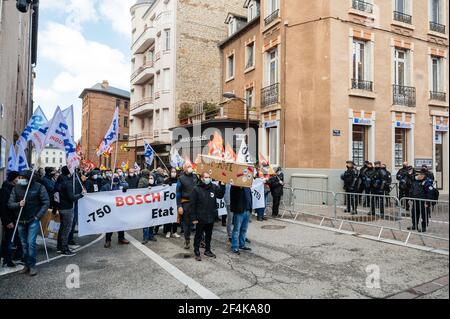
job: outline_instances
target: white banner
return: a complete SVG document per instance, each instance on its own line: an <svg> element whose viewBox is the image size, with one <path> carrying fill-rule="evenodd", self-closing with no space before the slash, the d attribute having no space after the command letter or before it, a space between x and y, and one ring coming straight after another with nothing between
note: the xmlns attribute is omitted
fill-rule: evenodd
<svg viewBox="0 0 450 319"><path fill-rule="evenodd" d="M224 198L222 199L216 199L217 203L218 215L220 217L228 214L226 207L226 203L224 199ZM219 186L219 183L217 182L212 182L217 186Z"/></svg>
<svg viewBox="0 0 450 319"><path fill-rule="evenodd" d="M79 225L79 236L82 236L138 229L154 226L168 224L177 222L176 185L171 186L163 186L146 189L128 190L125 194L121 191L104 192L88 194L79 201L78 217Z"/></svg>
<svg viewBox="0 0 450 319"><path fill-rule="evenodd" d="M265 208L265 200L264 187L264 183L262 179L255 179L253 183L252 190L252 201L253 209Z"/></svg>

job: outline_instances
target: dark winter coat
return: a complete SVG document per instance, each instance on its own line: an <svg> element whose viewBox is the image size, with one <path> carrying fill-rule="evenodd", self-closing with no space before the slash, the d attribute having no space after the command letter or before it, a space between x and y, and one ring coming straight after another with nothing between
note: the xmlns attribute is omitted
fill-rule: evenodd
<svg viewBox="0 0 450 319"><path fill-rule="evenodd" d="M22 211L21 217L19 222L23 223L27 223L32 222L35 218L39 220L45 215L50 206L50 202L48 194L44 186L34 181L32 181L26 199L26 203ZM27 187L25 186L16 185L11 193L8 204L9 209L19 212L20 210L20 201L24 199L25 192Z"/></svg>
<svg viewBox="0 0 450 319"><path fill-rule="evenodd" d="M129 187L129 189L138 189L138 186L140 178L136 175L132 177L131 176L127 176L125 180L127 183Z"/></svg>
<svg viewBox="0 0 450 319"><path fill-rule="evenodd" d="M76 188L74 191L74 184L73 179L63 175L60 175L57 182L58 186L59 196L60 201L59 206L60 210L69 210L74 208L74 202L82 198L83 196Z"/></svg>
<svg viewBox="0 0 450 319"><path fill-rule="evenodd" d="M223 199L225 192L225 185L217 186L212 183L208 185L201 183L194 188L190 196L190 211L191 221L197 221L202 224L213 224L215 220L218 215L217 204L217 199Z"/></svg>
<svg viewBox="0 0 450 319"><path fill-rule="evenodd" d="M188 174L182 173L179 178L178 180L177 187L177 206L181 208L181 204L182 200L187 201L185 200L189 200L193 190L198 184L199 182L197 175L193 174Z"/></svg>
<svg viewBox="0 0 450 319"><path fill-rule="evenodd" d="M8 204L8 202L14 187L10 182L6 181L5 181L2 186L0 190L0 215L1 221L3 226L6 226L12 223L14 223L15 225L18 216L16 211L14 210L9 209Z"/></svg>
<svg viewBox="0 0 450 319"><path fill-rule="evenodd" d="M269 185L271 193L273 197L280 196L280 197L283 196L284 178L284 174L283 173L279 173L277 176L273 176L268 180L267 184ZM280 182L280 181L283 182L283 184L281 183Z"/></svg>
<svg viewBox="0 0 450 319"><path fill-rule="evenodd" d="M246 211L251 211L252 209L252 196L251 189L249 188L245 188L234 186L232 186L230 192L230 210L235 214L241 214L245 212Z"/></svg>
<svg viewBox="0 0 450 319"><path fill-rule="evenodd" d="M353 168L352 169L348 169L342 174L341 179L343 180L344 184L344 190L347 192L353 193L358 191L358 180L359 174L357 169Z"/></svg>

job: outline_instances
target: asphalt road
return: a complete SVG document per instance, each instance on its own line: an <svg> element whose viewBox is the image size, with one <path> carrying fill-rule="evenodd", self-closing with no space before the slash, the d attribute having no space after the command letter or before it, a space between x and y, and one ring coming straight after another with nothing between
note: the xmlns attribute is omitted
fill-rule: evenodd
<svg viewBox="0 0 450 319"><path fill-rule="evenodd" d="M158 242L141 246L142 231L133 231L126 234L133 243L128 246L118 246L115 234L111 250L103 248L104 239L97 236L79 239L82 245L92 243L73 257L63 257L38 266L39 275L33 278L15 273L0 275L0 299L15 298L80 298L84 299L111 298L189 299L210 298L254 299L337 298L387 298L419 286L424 287L415 297L424 298L449 298L448 286L449 260L447 256L369 240L275 220L262 222L252 221L249 232L251 252L243 252L238 256L231 253L225 229L220 224L216 224L213 240L213 250L217 255L217 260L204 257L202 262L193 260L193 252L184 250L182 239L167 239L157 235ZM79 269L79 288L67 288L66 281L75 264ZM379 288L376 280L369 280L379 272ZM50 248L51 257L56 256L54 249ZM39 260L45 259L41 249ZM439 279L439 283L428 284Z"/></svg>

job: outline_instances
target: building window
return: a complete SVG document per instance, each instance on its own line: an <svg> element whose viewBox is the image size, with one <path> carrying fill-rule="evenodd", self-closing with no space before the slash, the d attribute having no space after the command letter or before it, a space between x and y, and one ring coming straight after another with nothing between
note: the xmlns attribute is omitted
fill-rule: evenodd
<svg viewBox="0 0 450 319"><path fill-rule="evenodd" d="M248 21L250 21L254 19L259 16L259 6L258 2L254 1L251 1L248 7Z"/></svg>
<svg viewBox="0 0 450 319"><path fill-rule="evenodd" d="M395 0L394 16L394 20L398 21L403 23L412 24L412 17L410 14L410 5L409 0Z"/></svg>
<svg viewBox="0 0 450 319"><path fill-rule="evenodd" d="M267 53L267 64L266 71L267 69L266 79L267 83L269 86L278 83L278 49L276 48Z"/></svg>
<svg viewBox="0 0 450 319"><path fill-rule="evenodd" d="M246 62L245 69L249 69L255 66L255 43L253 42L246 46Z"/></svg>
<svg viewBox="0 0 450 319"><path fill-rule="evenodd" d="M7 143L6 139L2 136L0 136L0 169L4 169L5 168L7 164L6 143ZM0 9L0 13L1 15L1 11ZM1 3L0 4L1 7ZM1 2L1 0L0 1Z"/></svg>
<svg viewBox="0 0 450 319"><path fill-rule="evenodd" d="M446 100L446 93L442 91L444 91L445 86L443 82L445 81L443 67L443 59L439 57L433 56L431 58L431 72L430 95L430 99L437 100L445 102Z"/></svg>
<svg viewBox="0 0 450 319"><path fill-rule="evenodd" d="M395 131L395 166L398 167L402 167L403 163L404 162L408 160L407 157L407 146L406 129L396 128Z"/></svg>
<svg viewBox="0 0 450 319"><path fill-rule="evenodd" d="M45 163L48 164L49 163L49 159L47 156L45 159Z"/></svg>
<svg viewBox="0 0 450 319"><path fill-rule="evenodd" d="M234 55L235 54L231 55L227 58L227 80L230 80L234 78L234 71L235 59Z"/></svg>
<svg viewBox="0 0 450 319"><path fill-rule="evenodd" d="M395 85L401 86L405 86L409 84L409 74L408 70L409 70L408 52L404 50L396 49L395 52L394 68L395 74L394 73L395 79Z"/></svg>
<svg viewBox="0 0 450 319"><path fill-rule="evenodd" d="M233 35L237 30L237 20L234 18L233 17L230 21L228 26L229 30L229 36Z"/></svg>
<svg viewBox="0 0 450 319"><path fill-rule="evenodd" d="M369 76L370 69L369 56L370 58L369 49L369 44L365 42L354 39L353 42L353 51L352 66L353 70L352 79L352 89L360 89L369 91L373 91L373 86Z"/></svg>
<svg viewBox="0 0 450 319"><path fill-rule="evenodd" d="M129 118L125 116L124 119L124 127L127 128L129 127Z"/></svg>
<svg viewBox="0 0 450 319"><path fill-rule="evenodd" d="M60 159L60 164L64 163L63 162L63 159L61 157Z"/></svg>
<svg viewBox="0 0 450 319"><path fill-rule="evenodd" d="M116 108L120 108L121 101L119 100L121 99L116 99Z"/></svg>
<svg viewBox="0 0 450 319"><path fill-rule="evenodd" d="M164 50L166 51L170 51L171 46L170 43L170 37L171 33L170 29L166 29L165 31L164 29L165 39L165 46Z"/></svg>
<svg viewBox="0 0 450 319"><path fill-rule="evenodd" d="M163 91L169 91L170 89L170 68L169 70L168 68L163 70Z"/></svg>
<svg viewBox="0 0 450 319"><path fill-rule="evenodd" d="M266 12L265 25L268 25L274 21L279 17L279 7L278 0L266 0Z"/></svg>
<svg viewBox="0 0 450 319"><path fill-rule="evenodd" d="M250 108L254 106L254 89L253 87L251 88L246 89L246 95L245 97L247 105Z"/></svg>
<svg viewBox="0 0 450 319"><path fill-rule="evenodd" d="M166 130L169 129L169 109L163 109L163 125L162 129Z"/></svg>
<svg viewBox="0 0 450 319"><path fill-rule="evenodd" d="M270 128L266 129L266 133L268 137L267 142L267 147L269 155L269 162L273 165L278 165L278 156L277 158L278 152L278 148L279 144L278 139L278 128L276 127L272 127L274 128Z"/></svg>
<svg viewBox="0 0 450 319"><path fill-rule="evenodd" d="M394 64L394 74L393 97L393 104L411 107L416 107L416 88L409 86L411 85L410 68L410 55L408 50L395 49Z"/></svg>
<svg viewBox="0 0 450 319"><path fill-rule="evenodd" d="M130 102L126 101L124 103L124 109L127 110L129 109L129 103Z"/></svg>
<svg viewBox="0 0 450 319"><path fill-rule="evenodd" d="M56 162L56 158L54 156L52 160L53 164L57 163Z"/></svg>
<svg viewBox="0 0 450 319"><path fill-rule="evenodd" d="M357 166L362 167L364 163L364 162L367 158L366 143L367 130L365 126L359 125L353 125L353 143L352 148L353 160Z"/></svg>

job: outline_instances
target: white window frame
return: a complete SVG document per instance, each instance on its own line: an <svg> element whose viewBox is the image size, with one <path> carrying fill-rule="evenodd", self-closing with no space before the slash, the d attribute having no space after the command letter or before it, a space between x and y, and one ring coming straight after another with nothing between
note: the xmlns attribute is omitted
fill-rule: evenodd
<svg viewBox="0 0 450 319"><path fill-rule="evenodd" d="M279 64L280 66L279 59L279 52L278 47L276 47L266 52L265 75L265 79L266 87L269 86L279 83ZM275 80L272 84L271 78L272 72L271 74L272 67L272 63L275 63ZM271 59L271 56L274 51L275 53L275 57Z"/></svg>
<svg viewBox="0 0 450 319"><path fill-rule="evenodd" d="M352 45L352 75L353 79L357 80L366 81L371 81L370 72L370 45L368 42L353 38ZM355 64L355 54L356 56L356 63L361 61L361 52L360 48L361 44L363 47L364 57L363 64L364 62L363 71L363 75L361 79L359 77L359 68Z"/></svg>
<svg viewBox="0 0 450 319"><path fill-rule="evenodd" d="M248 6L248 21L250 21L256 18L259 14L259 7L257 2L253 0L253 1L250 2Z"/></svg>
<svg viewBox="0 0 450 319"><path fill-rule="evenodd" d="M170 76L170 68L165 68L163 69L162 90L165 91L170 91L170 83L171 85Z"/></svg>
<svg viewBox="0 0 450 319"><path fill-rule="evenodd" d="M443 66L444 62L442 57L434 56L432 55L430 58L430 91L437 92L443 92L444 90L444 81L445 81L443 76L444 72ZM438 62L437 63L437 76L436 78L437 82L436 84L435 82L434 71L434 61ZM435 83L437 87L435 89Z"/></svg>
<svg viewBox="0 0 450 319"><path fill-rule="evenodd" d="M429 0L429 21L432 22L440 24L445 24L441 22L443 21L443 5L442 0L433 0ZM437 22L434 16L434 8L433 3L434 5L435 1L437 1L438 5Z"/></svg>
<svg viewBox="0 0 450 319"><path fill-rule="evenodd" d="M254 87L250 87L245 90L245 99L248 107L250 108L254 107L255 99L255 91ZM251 99L251 103L248 103L250 99Z"/></svg>
<svg viewBox="0 0 450 319"><path fill-rule="evenodd" d="M235 55L234 53L227 56L227 62L226 66L227 70L226 71L227 77L227 81L234 79L235 73L235 67L236 63L235 59ZM232 66L230 69L231 64L229 63L232 62Z"/></svg>
<svg viewBox="0 0 450 319"><path fill-rule="evenodd" d="M403 86L412 86L411 79L411 57L410 50L397 48L394 48L394 75L393 73L394 79L393 78L395 86L396 85L400 85L400 82L398 76L398 69L399 63L403 62L404 64L404 77ZM405 53L404 54L404 58L402 59L397 56L401 52Z"/></svg>
<svg viewBox="0 0 450 319"><path fill-rule="evenodd" d="M410 0L393 0L394 11L400 12L405 14L412 15L412 4ZM399 5L400 1L403 2L403 7L404 7L402 11L399 10Z"/></svg>
<svg viewBox="0 0 450 319"><path fill-rule="evenodd" d="M255 41L253 41L245 45L245 63L244 68L245 70L249 70L255 68L256 60L256 48ZM249 50L251 46L252 48L252 64L249 66L248 67L249 57Z"/></svg>
<svg viewBox="0 0 450 319"><path fill-rule="evenodd" d="M233 35L237 30L237 22L236 18L232 18L229 23L229 36Z"/></svg>
<svg viewBox="0 0 450 319"><path fill-rule="evenodd" d="M171 50L171 42L170 44L171 38L171 30L169 29L165 29L164 32L164 41L165 39L164 46L165 46L163 50L167 52Z"/></svg>
<svg viewBox="0 0 450 319"><path fill-rule="evenodd" d="M279 9L279 0L266 0L266 17L270 16L273 13L277 10Z"/></svg>

